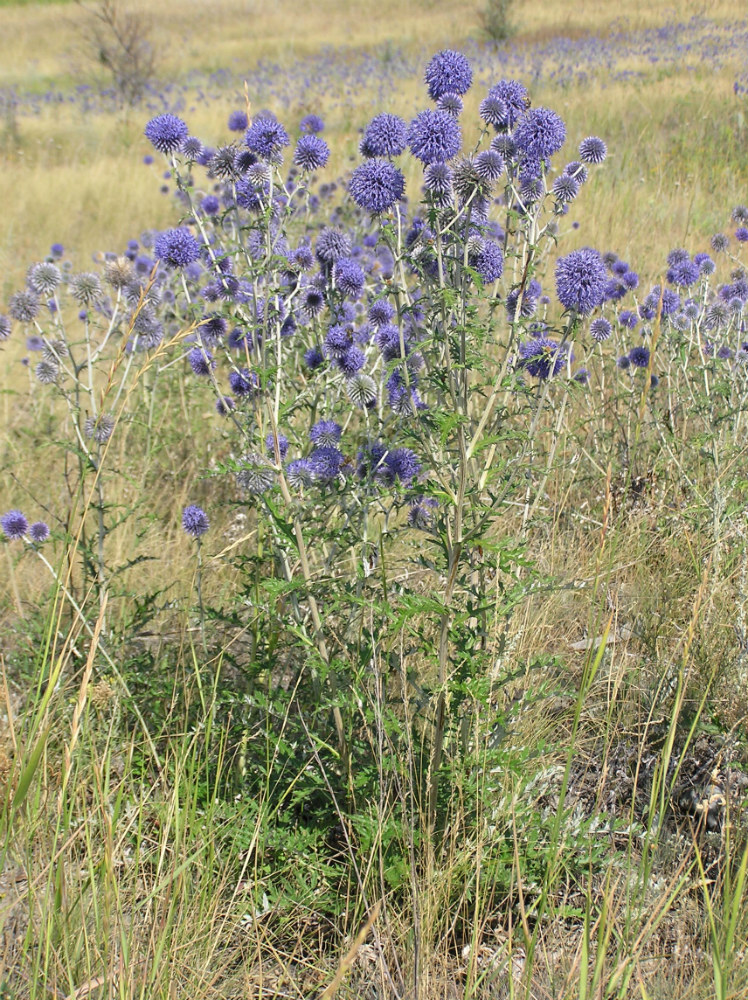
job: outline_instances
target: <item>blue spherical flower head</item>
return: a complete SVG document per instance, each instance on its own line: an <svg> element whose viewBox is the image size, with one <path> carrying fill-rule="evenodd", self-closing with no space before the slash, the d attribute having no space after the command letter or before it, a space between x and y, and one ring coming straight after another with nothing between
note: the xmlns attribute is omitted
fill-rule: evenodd
<svg viewBox="0 0 748 1000"><path fill-rule="evenodd" d="M156 149L165 154L177 152L189 135L189 131L185 122L177 116L167 113L153 117L147 124L144 131L146 137Z"/></svg>
<svg viewBox="0 0 748 1000"><path fill-rule="evenodd" d="M552 188L555 199L560 204L567 204L575 199L579 191L579 186L576 180L567 174L561 174L554 180Z"/></svg>
<svg viewBox="0 0 748 1000"><path fill-rule="evenodd" d="M218 214L220 210L220 201L215 195L207 195L201 200L200 205L201 208L204 213L211 216Z"/></svg>
<svg viewBox="0 0 748 1000"><path fill-rule="evenodd" d="M331 420L322 420L314 424L310 431L309 437L311 442L315 445L321 447L336 447L342 435L342 428L340 424Z"/></svg>
<svg viewBox="0 0 748 1000"><path fill-rule="evenodd" d="M438 110L443 111L449 114L456 120L462 112L464 105L461 97L455 93L448 92L442 95L438 100L436 105Z"/></svg>
<svg viewBox="0 0 748 1000"><path fill-rule="evenodd" d="M323 352L319 346L313 346L304 353L304 362L307 368L312 371L324 365L325 359Z"/></svg>
<svg viewBox="0 0 748 1000"><path fill-rule="evenodd" d="M748 242L748 228L743 226L736 228L734 235L737 241L741 243Z"/></svg>
<svg viewBox="0 0 748 1000"><path fill-rule="evenodd" d="M324 122L321 117L313 113L305 116L300 123L300 131L310 134L316 134L322 132L324 129Z"/></svg>
<svg viewBox="0 0 748 1000"><path fill-rule="evenodd" d="M407 123L398 116L387 113L383 113L374 117L367 125L359 147L361 154L368 158L386 158L400 155L405 150L407 143Z"/></svg>
<svg viewBox="0 0 748 1000"><path fill-rule="evenodd" d="M503 173L505 164L503 158L498 152L489 149L478 154L473 161L473 165L476 173L481 180L485 182L490 183L497 181Z"/></svg>
<svg viewBox="0 0 748 1000"><path fill-rule="evenodd" d="M334 266L334 277L337 286L344 295L354 299L359 297L365 286L365 274L361 267L353 260L349 258L340 258Z"/></svg>
<svg viewBox="0 0 748 1000"><path fill-rule="evenodd" d="M416 528L422 530L427 530L432 526L435 512L438 508L438 501L432 498L420 496L412 500L410 504L408 516L408 523L410 527Z"/></svg>
<svg viewBox="0 0 748 1000"><path fill-rule="evenodd" d="M411 122L408 131L408 143L412 153L426 165L447 161L456 155L461 148L462 136L459 124L447 112L426 110L418 113Z"/></svg>
<svg viewBox="0 0 748 1000"><path fill-rule="evenodd" d="M195 347L190 350L187 357L190 365L195 375L203 377L207 377L215 367L215 361L211 352L205 348L199 347Z"/></svg>
<svg viewBox="0 0 748 1000"><path fill-rule="evenodd" d="M465 94L472 84L472 70L468 60L463 54L453 50L445 49L434 55L426 67L425 79L431 99L437 101L445 93L453 93L459 95Z"/></svg>
<svg viewBox="0 0 748 1000"><path fill-rule="evenodd" d="M687 288L697 282L701 274L698 263L694 260L690 260L687 254L685 258L676 262L669 268L666 276L668 281L677 286Z"/></svg>
<svg viewBox="0 0 748 1000"><path fill-rule="evenodd" d="M327 265L332 264L339 259L350 255L352 246L350 238L347 234L330 227L325 227L320 232L317 238L315 249L316 256L320 262Z"/></svg>
<svg viewBox="0 0 748 1000"><path fill-rule="evenodd" d="M525 112L529 105L530 101L527 89L519 81L503 79L489 90L488 97L497 98L502 101L506 109L506 120L495 127L502 128L512 128L516 122Z"/></svg>
<svg viewBox="0 0 748 1000"><path fill-rule="evenodd" d="M180 227L160 233L156 236L154 247L155 256L172 268L184 267L198 260L201 255L201 247L198 241L186 227Z"/></svg>
<svg viewBox="0 0 748 1000"><path fill-rule="evenodd" d="M293 162L304 170L310 172L322 168L327 164L330 154L330 149L324 140L315 135L310 134L301 136L294 151Z"/></svg>
<svg viewBox="0 0 748 1000"><path fill-rule="evenodd" d="M344 352L337 356L335 361L336 365L343 373L347 378L351 378L355 375L362 371L366 360L364 352L357 346L353 345Z"/></svg>
<svg viewBox="0 0 748 1000"><path fill-rule="evenodd" d="M16 540L21 538L29 531L29 525L27 520L21 511L13 509L7 512L0 517L0 527L5 535L10 540Z"/></svg>
<svg viewBox="0 0 748 1000"><path fill-rule="evenodd" d="M398 479L407 487L419 474L421 470L421 464L414 452L406 448L397 448L389 451L385 456L384 464L389 474L387 478L393 481Z"/></svg>
<svg viewBox="0 0 748 1000"><path fill-rule="evenodd" d="M598 251L590 248L582 248L558 259L555 272L557 297L566 310L572 310L581 314L588 314L603 302L607 278L606 268Z"/></svg>
<svg viewBox="0 0 748 1000"><path fill-rule="evenodd" d="M42 521L38 521L31 524L28 532L30 537L34 543L40 544L46 541L50 536L50 530L48 525Z"/></svg>
<svg viewBox="0 0 748 1000"><path fill-rule="evenodd" d="M355 203L361 208L373 214L379 214L388 210L404 195L405 183L403 175L392 163L384 159L375 158L367 161L354 170L349 183L349 191Z"/></svg>
<svg viewBox="0 0 748 1000"><path fill-rule="evenodd" d="M643 345L637 345L631 349L628 355L629 362L635 367L644 368L648 366L650 358L650 352L648 348Z"/></svg>
<svg viewBox="0 0 748 1000"><path fill-rule="evenodd" d="M240 371L232 370L229 374L229 384L234 395L241 397L245 397L253 394L258 385L257 375L245 368Z"/></svg>
<svg viewBox="0 0 748 1000"><path fill-rule="evenodd" d="M717 253L722 253L727 251L729 247L729 238L724 234L718 233L713 235L710 242L713 250Z"/></svg>
<svg viewBox="0 0 748 1000"><path fill-rule="evenodd" d="M278 448L281 459L284 459L287 455L289 444L288 438L282 434L278 434ZM273 434L269 433L266 437L266 444L268 457L274 460L275 456L275 443Z"/></svg>
<svg viewBox="0 0 748 1000"><path fill-rule="evenodd" d="M0 315L0 342L7 340L10 336L12 331L12 324L10 318L4 315Z"/></svg>
<svg viewBox="0 0 748 1000"><path fill-rule="evenodd" d="M378 299L370 306L368 314L370 320L377 326L388 324L394 316L396 311L393 305L384 299Z"/></svg>
<svg viewBox="0 0 748 1000"><path fill-rule="evenodd" d="M209 528L209 521L207 516L203 509L196 505L189 505L184 508L182 516L182 526L184 531L192 537L199 538L207 532Z"/></svg>
<svg viewBox="0 0 748 1000"><path fill-rule="evenodd" d="M597 317L590 325L590 334L593 340L600 343L606 340L611 336L612 330L610 322L605 317Z"/></svg>
<svg viewBox="0 0 748 1000"><path fill-rule="evenodd" d="M245 144L254 153L264 159L273 161L277 159L282 149L290 144L290 139L285 129L277 120L270 118L256 118L248 129L245 136Z"/></svg>
<svg viewBox="0 0 748 1000"><path fill-rule="evenodd" d="M539 161L548 159L561 149L566 139L566 129L563 121L558 114L550 109L542 107L538 107L530 110L517 124L513 137L518 149L522 150L528 158Z"/></svg>
<svg viewBox="0 0 748 1000"><path fill-rule="evenodd" d="M344 455L336 447L322 446L314 449L308 459L313 478L316 482L332 482L337 478L344 462Z"/></svg>
<svg viewBox="0 0 748 1000"><path fill-rule="evenodd" d="M500 97L490 94L481 102L479 109L479 113L482 120L496 129L501 129L507 127L509 118L509 112L506 104Z"/></svg>
<svg viewBox="0 0 748 1000"><path fill-rule="evenodd" d="M424 171L423 187L425 191L436 205L440 207L445 207L452 203L454 196L452 169L445 163L437 162L427 166Z"/></svg>
<svg viewBox="0 0 748 1000"><path fill-rule="evenodd" d="M470 260L471 265L482 278L484 285L498 280L503 275L504 261L502 248L496 242L489 240L484 240L481 248Z"/></svg>
<svg viewBox="0 0 748 1000"><path fill-rule="evenodd" d="M542 380L557 375L566 366L568 354L568 345L562 345L551 339L543 337L536 337L527 342L520 343L519 350L521 366L532 376Z"/></svg>
<svg viewBox="0 0 748 1000"><path fill-rule="evenodd" d="M245 131L248 127L248 117L245 111L239 110L235 110L230 113L228 120L228 127L230 131L239 132Z"/></svg>
<svg viewBox="0 0 748 1000"><path fill-rule="evenodd" d="M289 484L292 488L297 489L311 486L314 480L313 469L309 459L299 459L291 462L286 466L286 476Z"/></svg>
<svg viewBox="0 0 748 1000"><path fill-rule="evenodd" d="M607 153L607 147L605 143L601 138L594 136L589 136L582 140L579 147L579 155L582 162L589 164L600 164L605 160Z"/></svg>

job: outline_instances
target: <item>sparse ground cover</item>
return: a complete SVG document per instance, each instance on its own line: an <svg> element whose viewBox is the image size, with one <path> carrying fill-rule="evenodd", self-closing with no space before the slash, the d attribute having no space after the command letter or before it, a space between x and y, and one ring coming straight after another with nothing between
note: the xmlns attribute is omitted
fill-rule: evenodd
<svg viewBox="0 0 748 1000"><path fill-rule="evenodd" d="M7 996L202 997L353 995L400 997L738 997L746 994L745 943L746 486L748 169L745 154L748 23L729 5L607 4L523 5L513 39L497 48L480 41L477 15L458 3L258 4L167 4L150 13L159 74L140 103L126 109L85 59L77 4L2 6L3 283L3 726L2 983Z"/></svg>

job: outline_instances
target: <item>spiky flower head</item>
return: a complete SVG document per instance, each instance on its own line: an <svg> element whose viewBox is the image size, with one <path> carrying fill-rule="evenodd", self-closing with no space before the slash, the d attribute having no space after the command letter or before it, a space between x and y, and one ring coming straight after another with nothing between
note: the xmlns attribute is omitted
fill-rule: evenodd
<svg viewBox="0 0 748 1000"><path fill-rule="evenodd" d="M737 224L748 224L748 207L743 205L738 205L733 208L731 212L731 220Z"/></svg>
<svg viewBox="0 0 748 1000"><path fill-rule="evenodd" d="M201 253L201 245L187 227L179 227L161 232L156 236L154 248L155 256L170 268L176 268L185 267L191 263L200 259Z"/></svg>
<svg viewBox="0 0 748 1000"><path fill-rule="evenodd" d="M107 261L104 268L104 275L105 279L114 289L119 290L123 289L129 285L133 280L134 276L134 269L131 261L126 256L119 256L114 259Z"/></svg>
<svg viewBox="0 0 748 1000"><path fill-rule="evenodd" d="M228 123L228 127L230 131L238 132L242 132L246 130L249 123L247 113L243 110L234 110L229 114Z"/></svg>
<svg viewBox="0 0 748 1000"><path fill-rule="evenodd" d="M35 319L39 312L41 305L39 298L36 293L30 289L26 289L15 293L10 297L8 304L8 311L11 317L16 320L23 323L30 323Z"/></svg>
<svg viewBox="0 0 748 1000"><path fill-rule="evenodd" d="M154 116L146 125L144 132L145 136L157 150L165 154L173 153L179 150L182 144L189 134L188 126L181 118L169 113Z"/></svg>
<svg viewBox="0 0 748 1000"><path fill-rule="evenodd" d="M427 85L430 97L435 101L446 93L465 94L472 84L472 71L469 61L463 54L453 50L445 49L434 55L427 65L425 72L425 81Z"/></svg>
<svg viewBox="0 0 748 1000"><path fill-rule="evenodd" d="M28 530L29 536L34 543L40 544L46 541L50 536L50 530L48 525L42 521L38 521L31 524Z"/></svg>
<svg viewBox="0 0 748 1000"><path fill-rule="evenodd" d="M462 133L459 125L451 115L442 111L427 110L418 113L409 125L407 136L409 146L413 154L426 165L450 160L458 153L462 142Z"/></svg>
<svg viewBox="0 0 748 1000"><path fill-rule="evenodd" d="M321 117L313 113L304 116L299 125L300 131L312 134L316 134L322 132L324 129L324 122Z"/></svg>
<svg viewBox="0 0 748 1000"><path fill-rule="evenodd" d="M359 146L360 154L368 158L377 158L397 156L404 152L407 144L407 124L401 117L388 113L382 113L375 116L366 127Z"/></svg>
<svg viewBox="0 0 748 1000"><path fill-rule="evenodd" d="M237 484L240 488L253 495L259 495L271 489L275 481L275 474L269 461L262 455L258 453L250 453L241 460L240 467L235 476Z"/></svg>
<svg viewBox="0 0 748 1000"><path fill-rule="evenodd" d="M240 397L244 397L252 395L258 387L258 379L256 374L245 368L241 370L232 370L229 374L229 384L234 395Z"/></svg>
<svg viewBox="0 0 748 1000"><path fill-rule="evenodd" d="M603 302L607 278L606 269L599 252L590 248L582 248L558 259L555 271L557 297L566 310L573 310L582 314L588 314Z"/></svg>
<svg viewBox="0 0 748 1000"><path fill-rule="evenodd" d="M525 112L530 105L530 99L526 88L519 81L503 79L490 88L488 96L500 99L506 107L506 123L497 126L501 128L512 128L516 122Z"/></svg>
<svg viewBox="0 0 748 1000"><path fill-rule="evenodd" d="M322 420L314 424L309 435L310 441L315 445L323 447L335 447L340 440L342 433L342 428L340 424L335 421L329 420Z"/></svg>
<svg viewBox="0 0 748 1000"><path fill-rule="evenodd" d="M556 375L566 366L569 349L567 344L561 345L554 340L540 336L533 338L529 341L521 343L519 347L519 354L522 368L530 375L539 379L543 380Z"/></svg>
<svg viewBox="0 0 748 1000"><path fill-rule="evenodd" d="M319 233L315 247L315 254L320 262L326 264L332 264L342 257L350 256L352 246L350 237L339 230L329 227L325 227Z"/></svg>
<svg viewBox="0 0 748 1000"><path fill-rule="evenodd" d="M555 199L560 204L567 204L575 199L579 191L579 184L574 178L567 174L561 174L554 180L552 188Z"/></svg>
<svg viewBox="0 0 748 1000"><path fill-rule="evenodd" d="M579 155L582 162L589 164L600 164L605 160L607 153L607 147L605 143L601 138L594 136L589 136L582 140L579 147Z"/></svg>
<svg viewBox="0 0 748 1000"><path fill-rule="evenodd" d="M70 281L69 287L69 291L72 297L82 306L89 308L101 300L102 296L102 288L100 279L98 275L92 272L82 272L73 276Z"/></svg>
<svg viewBox="0 0 748 1000"><path fill-rule="evenodd" d="M332 482L339 476L344 460L344 456L337 448L328 446L314 448L308 459L313 478L316 482Z"/></svg>
<svg viewBox="0 0 748 1000"><path fill-rule="evenodd" d="M502 277L504 266L503 252L499 244L491 240L483 240L480 249L470 259L471 266L480 274L484 284L490 284Z"/></svg>
<svg viewBox="0 0 748 1000"><path fill-rule="evenodd" d="M590 325L590 334L593 340L600 343L606 340L611 336L612 330L610 322L605 317L597 317Z"/></svg>
<svg viewBox="0 0 748 1000"><path fill-rule="evenodd" d="M84 432L87 438L92 439L100 444L104 444L111 438L115 425L115 420L113 416L106 413L102 413L95 417L90 415L86 420L84 426Z"/></svg>
<svg viewBox="0 0 748 1000"><path fill-rule="evenodd" d="M304 170L309 172L322 168L327 164L330 154L330 150L328 144L318 136L310 134L301 136L297 143L294 153L293 162Z"/></svg>
<svg viewBox="0 0 748 1000"><path fill-rule="evenodd" d="M49 261L34 264L30 267L27 276L28 287L38 294L48 297L54 294L62 280L62 274L59 268L53 263Z"/></svg>
<svg viewBox="0 0 748 1000"><path fill-rule="evenodd" d="M405 185L403 174L388 159L372 158L363 163L354 170L349 183L349 191L354 201L359 207L372 214L379 214L391 208L404 195Z"/></svg>
<svg viewBox="0 0 748 1000"><path fill-rule="evenodd" d="M637 345L630 350L628 356L630 362L634 367L643 368L647 367L650 359L650 351L645 345Z"/></svg>
<svg viewBox="0 0 748 1000"><path fill-rule="evenodd" d="M280 122L272 118L256 118L245 133L245 145L253 152L264 159L272 162L276 160L282 149L290 144L290 139L287 132Z"/></svg>
<svg viewBox="0 0 748 1000"><path fill-rule="evenodd" d="M201 140L193 136L188 136L181 145L181 151L187 161L193 163L198 161L203 154L204 148Z"/></svg>
<svg viewBox="0 0 748 1000"><path fill-rule="evenodd" d="M479 109L480 116L483 121L497 129L504 128L508 125L508 109L506 103L499 96L490 94L482 100Z"/></svg>
<svg viewBox="0 0 748 1000"><path fill-rule="evenodd" d="M422 530L427 530L432 527L435 513L438 508L438 501L429 497L418 496L411 501L408 516L408 523L410 527L416 528Z"/></svg>
<svg viewBox="0 0 748 1000"><path fill-rule="evenodd" d="M214 368L216 363L211 352L206 348L197 346L191 349L188 353L187 358L191 368L195 375L203 377L208 377Z"/></svg>
<svg viewBox="0 0 748 1000"><path fill-rule="evenodd" d="M729 246L729 238L724 234L718 233L713 235L710 242L713 250L717 253L721 253L726 252Z"/></svg>
<svg viewBox="0 0 748 1000"><path fill-rule="evenodd" d="M340 258L334 266L334 277L337 286L343 294L353 298L359 297L365 286L365 274L361 267L351 258Z"/></svg>
<svg viewBox="0 0 748 1000"><path fill-rule="evenodd" d="M184 531L190 536L198 539L208 531L210 526L208 517L204 510L197 505L191 504L183 508L182 521L182 526Z"/></svg>
<svg viewBox="0 0 748 1000"><path fill-rule="evenodd" d="M458 94L451 92L447 92L439 97L436 105L438 110L446 112L454 118L457 119L463 110L463 103L462 99Z"/></svg>
<svg viewBox="0 0 748 1000"><path fill-rule="evenodd" d="M445 207L451 204L454 196L452 171L446 163L438 162L427 166L424 171L423 185L424 189L438 207Z"/></svg>
<svg viewBox="0 0 748 1000"><path fill-rule="evenodd" d="M354 406L361 408L369 407L376 400L377 392L376 384L370 376L360 371L347 380L346 385L346 392L350 400Z"/></svg>
<svg viewBox="0 0 748 1000"><path fill-rule="evenodd" d="M16 540L22 538L27 532L29 527L27 519L20 510L15 509L7 512L0 517L0 526L6 537L10 540Z"/></svg>
<svg viewBox="0 0 748 1000"><path fill-rule="evenodd" d="M503 173L505 164L502 156L496 151L490 149L478 153L473 161L476 173L484 182L491 183L497 181Z"/></svg>
<svg viewBox="0 0 748 1000"><path fill-rule="evenodd" d="M561 149L566 139L566 128L564 122L557 113L550 109L543 107L538 107L530 110L517 124L513 137L517 147L523 151L527 157L538 161L548 159Z"/></svg>
<svg viewBox="0 0 748 1000"><path fill-rule="evenodd" d="M289 484L292 488L297 489L312 486L314 479L313 470L309 459L298 459L289 463L286 467L286 476Z"/></svg>
<svg viewBox="0 0 748 1000"><path fill-rule="evenodd" d="M52 384L56 382L60 372L58 364L54 361L43 359L36 364L34 371L35 376L41 384Z"/></svg>
<svg viewBox="0 0 748 1000"><path fill-rule="evenodd" d="M10 318L4 315L0 315L0 342L7 340L10 336L12 331L12 326Z"/></svg>

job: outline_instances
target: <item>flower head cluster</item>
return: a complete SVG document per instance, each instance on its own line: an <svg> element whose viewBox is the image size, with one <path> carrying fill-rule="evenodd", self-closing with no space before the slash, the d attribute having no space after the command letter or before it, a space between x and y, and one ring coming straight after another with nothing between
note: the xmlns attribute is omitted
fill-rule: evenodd
<svg viewBox="0 0 748 1000"><path fill-rule="evenodd" d="M407 135L408 144L413 154L426 165L447 161L454 157L460 150L462 139L460 126L451 115L443 111L425 110L417 114L410 124Z"/></svg>
<svg viewBox="0 0 748 1000"><path fill-rule="evenodd" d="M194 504L190 504L184 508L182 516L182 526L184 531L192 537L199 538L207 532L209 528L209 520L204 510L200 507Z"/></svg>
<svg viewBox="0 0 748 1000"><path fill-rule="evenodd" d="M366 127L359 148L362 155L369 158L398 156L403 153L407 145L407 123L398 116L388 113L382 113L375 116Z"/></svg>
<svg viewBox="0 0 748 1000"><path fill-rule="evenodd" d="M445 94L464 95L470 87L472 82L472 71L468 59L461 53L447 49L441 51L432 57L426 68L425 79L431 98L436 101Z"/></svg>
<svg viewBox="0 0 748 1000"><path fill-rule="evenodd" d="M154 116L146 125L144 132L146 137L158 151L167 154L177 152L188 137L189 133L186 123L178 117L169 113Z"/></svg>
<svg viewBox="0 0 748 1000"><path fill-rule="evenodd" d="M587 314L591 312L603 302L607 278L606 269L599 252L590 248L582 248L558 259L555 272L557 297L566 310Z"/></svg>
<svg viewBox="0 0 748 1000"><path fill-rule="evenodd" d="M366 161L354 170L349 183L349 191L355 203L361 208L373 214L379 214L391 208L404 195L405 183L403 175L388 159L374 158Z"/></svg>
<svg viewBox="0 0 748 1000"><path fill-rule="evenodd" d="M187 227L179 227L159 233L156 237L154 244L154 251L156 258L162 261L170 268L182 268L195 261L199 260L201 255L201 246Z"/></svg>

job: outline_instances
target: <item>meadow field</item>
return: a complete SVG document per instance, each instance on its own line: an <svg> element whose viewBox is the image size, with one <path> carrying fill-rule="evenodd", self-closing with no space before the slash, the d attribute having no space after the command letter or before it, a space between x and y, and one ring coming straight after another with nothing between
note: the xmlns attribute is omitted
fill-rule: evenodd
<svg viewBox="0 0 748 1000"><path fill-rule="evenodd" d="M29 2L0 1L0 156L4 193L0 240L0 386L4 426L0 464L0 997L150 1000L255 998L736 1000L748 996L746 877L748 870L748 11L723 1L514 0L508 39L486 37L480 0L291 0ZM146 47L135 96L107 69L104 45L122 45L95 15L106 9Z"/></svg>

